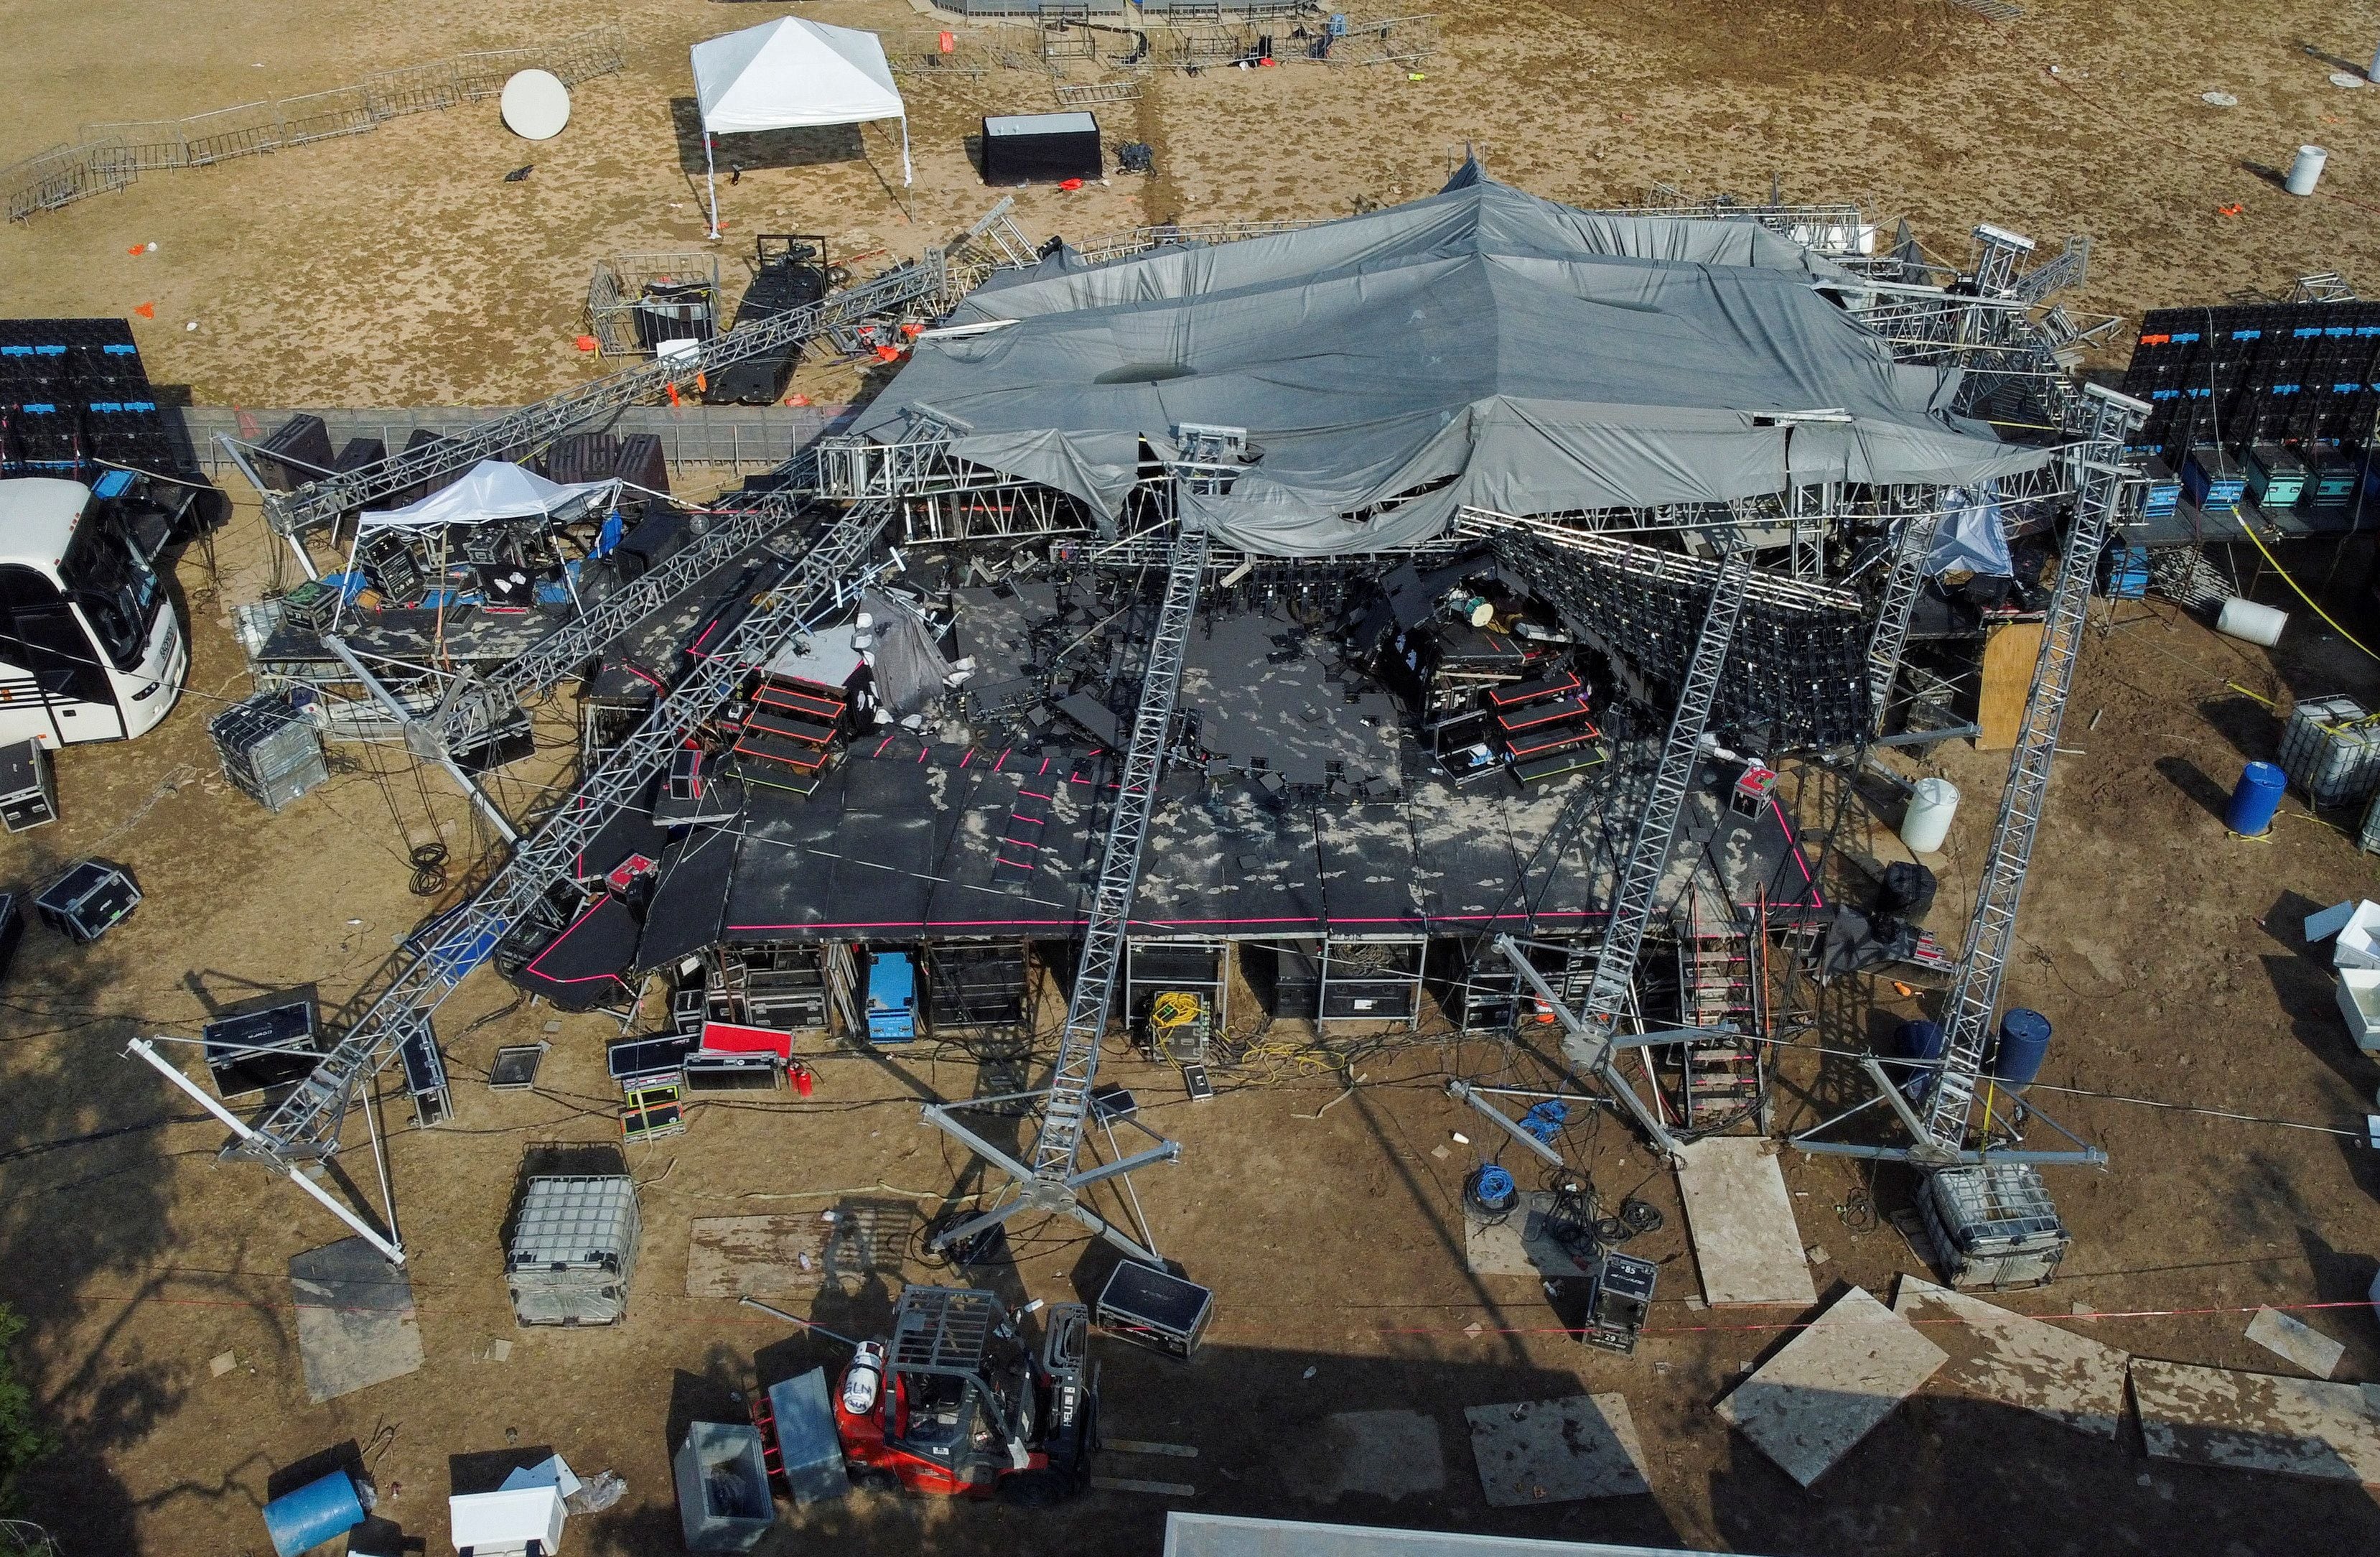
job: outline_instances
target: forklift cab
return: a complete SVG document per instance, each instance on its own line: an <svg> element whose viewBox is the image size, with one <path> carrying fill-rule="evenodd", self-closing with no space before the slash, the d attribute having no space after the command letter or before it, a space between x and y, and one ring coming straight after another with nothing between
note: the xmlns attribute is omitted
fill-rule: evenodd
<svg viewBox="0 0 2380 1557"><path fill-rule="evenodd" d="M1055 1305L1042 1352L1037 1357L996 1295L978 1290L910 1287L897 1302L890 1341L863 1345L845 1372L833 1405L844 1453L857 1480L931 1494L991 1497L1026 1503L1050 1502L1080 1489L1090 1450L1091 1411L1082 1362L1088 1316L1081 1305Z"/></svg>

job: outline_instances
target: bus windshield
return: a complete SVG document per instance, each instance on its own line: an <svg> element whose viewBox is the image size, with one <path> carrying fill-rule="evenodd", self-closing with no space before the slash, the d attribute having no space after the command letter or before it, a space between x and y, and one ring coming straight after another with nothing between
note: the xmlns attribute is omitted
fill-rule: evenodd
<svg viewBox="0 0 2380 1557"><path fill-rule="evenodd" d="M136 552L121 516L111 507L99 506L88 511L74 531L59 565L60 577L70 597L82 612L104 652L119 671L136 670L164 598L155 573Z"/></svg>

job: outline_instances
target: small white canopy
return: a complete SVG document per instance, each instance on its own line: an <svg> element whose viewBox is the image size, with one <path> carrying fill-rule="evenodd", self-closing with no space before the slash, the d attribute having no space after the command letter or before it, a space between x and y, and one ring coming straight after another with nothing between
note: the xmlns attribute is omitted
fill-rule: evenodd
<svg viewBox="0 0 2380 1557"><path fill-rule="evenodd" d="M905 109L877 34L788 17L695 44L691 53L709 171L714 136L899 118L902 128L905 185L912 181ZM710 195L712 237L718 237L714 176Z"/></svg>
<svg viewBox="0 0 2380 1557"><path fill-rule="evenodd" d="M500 519L550 516L578 505L597 493L607 493L619 484L613 480L557 484L515 463L483 459L451 485L397 509L362 513L358 521L358 533L384 529L423 530L451 524L480 524Z"/></svg>

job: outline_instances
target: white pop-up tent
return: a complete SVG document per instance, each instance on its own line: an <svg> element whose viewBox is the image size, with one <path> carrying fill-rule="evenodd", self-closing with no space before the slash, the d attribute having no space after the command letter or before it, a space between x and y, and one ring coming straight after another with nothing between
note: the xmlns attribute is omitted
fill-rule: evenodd
<svg viewBox="0 0 2380 1557"><path fill-rule="evenodd" d="M482 459L453 483L413 503L395 509L366 512L358 516L358 535L381 529L425 530L453 524L479 524L499 519L548 517L591 505L596 494L610 494L621 485L616 480L575 483L555 483L515 463Z"/></svg>
<svg viewBox="0 0 2380 1557"><path fill-rule="evenodd" d="M713 141L716 135L900 119L905 185L912 181L905 109L877 34L795 18L785 18L698 43L690 51L705 143L712 237L718 237Z"/></svg>

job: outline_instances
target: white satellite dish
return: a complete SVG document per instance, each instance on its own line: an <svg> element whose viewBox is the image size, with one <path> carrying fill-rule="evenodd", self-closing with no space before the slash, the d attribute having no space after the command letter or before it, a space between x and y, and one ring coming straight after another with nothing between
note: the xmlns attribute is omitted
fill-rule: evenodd
<svg viewBox="0 0 2380 1557"><path fill-rule="evenodd" d="M507 79L499 100L502 120L517 135L529 140L545 140L559 135L568 121L571 104L568 88L554 75L541 69L527 69L516 73Z"/></svg>

